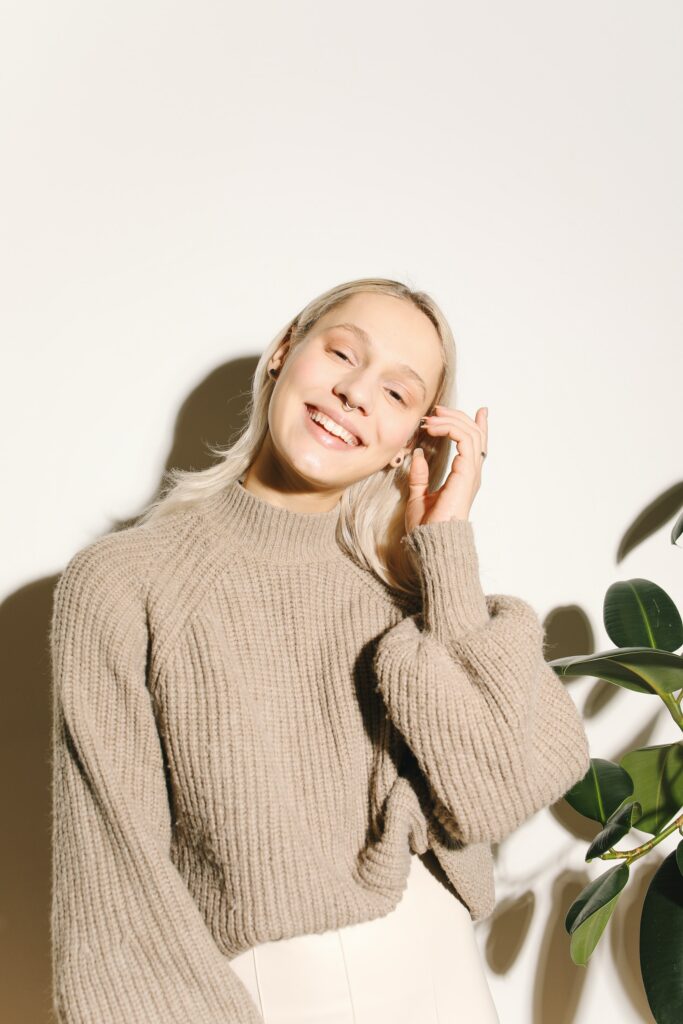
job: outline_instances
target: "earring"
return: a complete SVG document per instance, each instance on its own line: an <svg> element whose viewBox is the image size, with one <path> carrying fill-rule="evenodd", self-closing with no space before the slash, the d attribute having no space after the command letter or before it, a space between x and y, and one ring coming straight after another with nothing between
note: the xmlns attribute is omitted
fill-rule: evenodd
<svg viewBox="0 0 683 1024"><path fill-rule="evenodd" d="M392 457L391 464L396 468L398 467L402 464L403 460L403 456L398 455L393 458ZM395 460L398 459L398 461Z"/></svg>

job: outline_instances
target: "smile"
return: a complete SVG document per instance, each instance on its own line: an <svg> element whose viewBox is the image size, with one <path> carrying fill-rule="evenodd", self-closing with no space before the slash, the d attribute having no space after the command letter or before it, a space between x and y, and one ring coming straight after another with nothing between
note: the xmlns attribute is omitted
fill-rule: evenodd
<svg viewBox="0 0 683 1024"><path fill-rule="evenodd" d="M305 405L307 418L320 440L324 439L332 447L359 447L363 444L358 437L347 430L330 417L324 414L313 406Z"/></svg>

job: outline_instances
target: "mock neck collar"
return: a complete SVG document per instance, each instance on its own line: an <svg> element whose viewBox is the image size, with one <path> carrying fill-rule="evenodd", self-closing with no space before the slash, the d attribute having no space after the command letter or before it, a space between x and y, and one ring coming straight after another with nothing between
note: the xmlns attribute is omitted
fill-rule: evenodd
<svg viewBox="0 0 683 1024"><path fill-rule="evenodd" d="M206 509L219 535L224 539L229 536L235 543L236 549L261 561L276 563L308 562L331 558L340 551L336 538L340 512L340 501L328 511L320 513L304 513L277 506L247 490L239 480L228 483L219 493L206 500Z"/></svg>

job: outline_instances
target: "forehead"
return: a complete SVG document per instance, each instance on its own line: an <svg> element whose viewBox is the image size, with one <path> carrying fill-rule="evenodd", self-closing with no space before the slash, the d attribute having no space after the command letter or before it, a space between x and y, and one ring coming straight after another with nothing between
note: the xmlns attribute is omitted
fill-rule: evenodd
<svg viewBox="0 0 683 1024"><path fill-rule="evenodd" d="M385 347L392 341L395 347L399 347L402 342L431 341L438 342L438 333L430 318L409 299L383 293L365 292L356 292L327 312L321 319L320 323L326 326L339 322L352 322L363 328L378 347Z"/></svg>

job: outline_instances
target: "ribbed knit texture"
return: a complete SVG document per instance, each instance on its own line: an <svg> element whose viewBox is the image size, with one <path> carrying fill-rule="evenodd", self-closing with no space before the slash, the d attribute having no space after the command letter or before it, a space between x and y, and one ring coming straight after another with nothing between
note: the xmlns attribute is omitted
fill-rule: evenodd
<svg viewBox="0 0 683 1024"><path fill-rule="evenodd" d="M51 920L54 1006L61 1024L260 1024L261 1016L229 960L256 944L384 916L399 903L407 882L411 854L432 850L475 921L491 914L495 903L491 841L499 841L537 811L558 799L589 770L588 740L574 703L543 656L543 629L532 607L517 597L482 593L472 523L463 520L417 526L401 542L411 546L422 597L412 605L352 561L337 545L338 508L312 515L275 507L234 482L202 505L98 538L73 556L56 585L51 633L53 680L53 876Z"/></svg>

